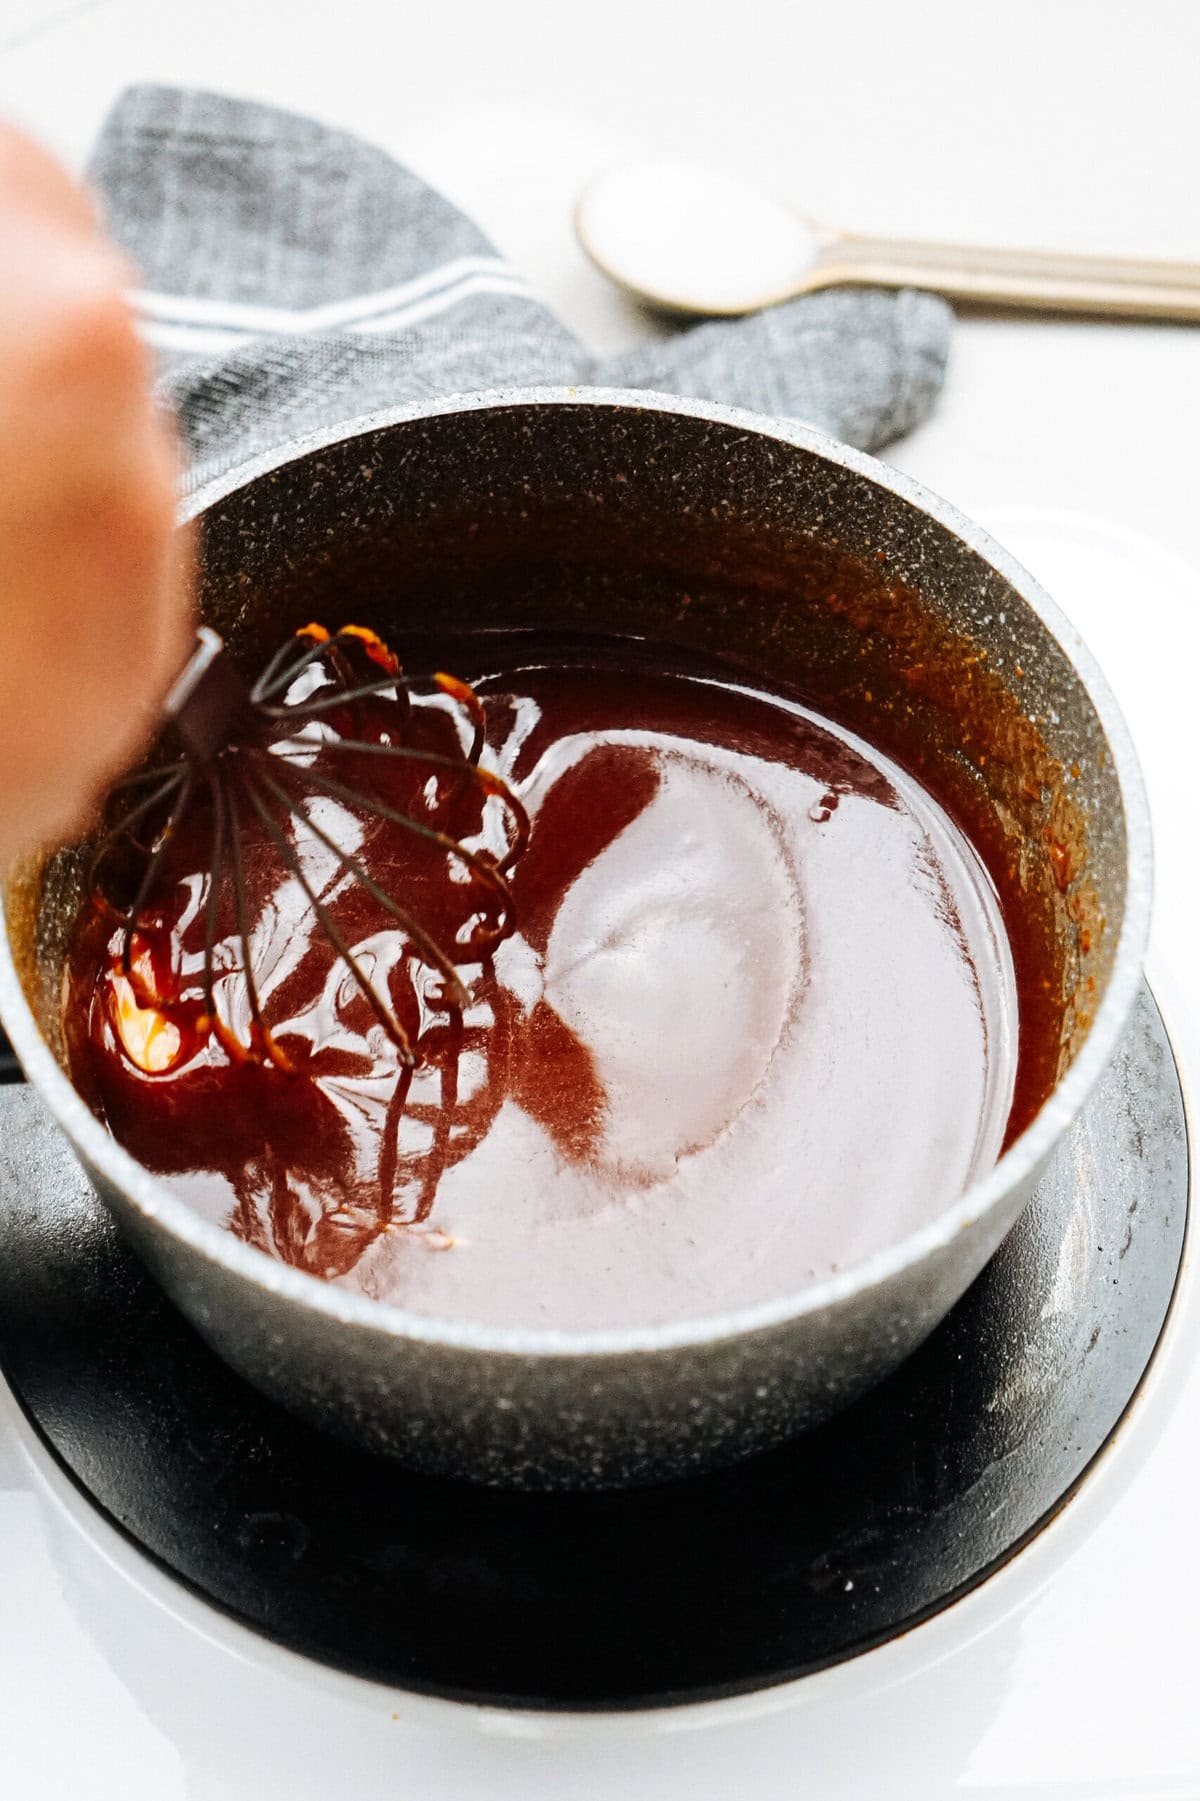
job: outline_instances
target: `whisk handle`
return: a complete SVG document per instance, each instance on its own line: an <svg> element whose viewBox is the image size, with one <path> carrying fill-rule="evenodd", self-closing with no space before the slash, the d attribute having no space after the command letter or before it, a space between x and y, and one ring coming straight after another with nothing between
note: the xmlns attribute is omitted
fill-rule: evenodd
<svg viewBox="0 0 1200 1801"><path fill-rule="evenodd" d="M197 628L195 649L164 700L163 715L174 726L186 752L203 762L210 761L229 741L249 702L248 690L221 637L211 628L203 625Z"/></svg>

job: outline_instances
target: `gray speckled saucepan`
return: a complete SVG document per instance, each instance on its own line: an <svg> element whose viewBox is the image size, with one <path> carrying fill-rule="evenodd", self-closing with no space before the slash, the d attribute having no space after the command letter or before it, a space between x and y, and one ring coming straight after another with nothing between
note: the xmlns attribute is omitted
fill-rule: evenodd
<svg viewBox="0 0 1200 1801"><path fill-rule="evenodd" d="M756 1305L675 1324L582 1331L484 1327L468 1318L427 1318L329 1284L273 1260L202 1218L118 1146L70 1085L58 1012L65 944L80 891L80 849L10 871L0 952L0 1015L28 1076L161 1285L219 1353L264 1391L340 1436L432 1472L529 1487L618 1485L679 1477L770 1445L840 1408L891 1371L952 1307L1005 1236L1116 1048L1138 988L1150 908L1150 833L1141 780L1124 724L1084 644L1037 584L977 527L904 476L801 425L651 394L561 388L470 395L371 415L222 476L184 506L200 526L201 610L251 661L304 619L353 613L404 635L419 618L446 630L589 629L718 657L816 700L886 750L918 744L932 786L984 802L994 854L1010 858L1031 922L1052 954L1060 1057L1044 1104L998 1162L937 1220L856 1266Z"/></svg>

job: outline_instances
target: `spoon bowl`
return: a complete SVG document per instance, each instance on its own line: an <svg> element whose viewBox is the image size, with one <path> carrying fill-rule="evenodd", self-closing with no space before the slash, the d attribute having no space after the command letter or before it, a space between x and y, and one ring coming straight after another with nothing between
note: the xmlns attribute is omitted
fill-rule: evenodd
<svg viewBox="0 0 1200 1801"><path fill-rule="evenodd" d="M582 196L575 215L578 234L590 257L607 275L649 305L672 312L713 316L742 314L787 298L810 284L829 234L765 192L737 179L679 162L618 166L593 182Z"/></svg>

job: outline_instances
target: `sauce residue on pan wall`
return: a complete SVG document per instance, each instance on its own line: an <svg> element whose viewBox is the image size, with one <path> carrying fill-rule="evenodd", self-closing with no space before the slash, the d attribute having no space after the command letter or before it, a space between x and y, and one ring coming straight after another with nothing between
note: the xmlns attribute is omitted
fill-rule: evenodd
<svg viewBox="0 0 1200 1801"><path fill-rule="evenodd" d="M998 896L972 845L916 780L846 731L798 704L681 668L620 667L599 647L589 659L527 655L477 682L489 717L486 764L505 777L532 814L532 839L512 878L518 927L490 961L465 968L472 1003L461 1014L445 1005L438 980L319 856L309 866L346 933L370 958L421 1054L411 1078L316 927L301 890L246 822L244 854L267 1023L302 1073L232 1063L212 1037L190 1041L140 1009L114 966L112 928L97 917L82 920L70 961L65 1018L74 1079L122 1144L205 1215L287 1264L425 1313L513 1325L606 1326L683 1318L786 1293L869 1255L944 1211L1002 1149L1018 1071L1018 990ZM382 820L366 831L356 853L384 886L399 870L452 932L469 897L436 859L414 869L410 838ZM204 852L185 836L174 852L179 887L165 926L176 956L197 957ZM415 710L431 747L453 724L433 700ZM223 977L225 1005L242 1005L237 981ZM347 829L328 799L327 830Z"/></svg>

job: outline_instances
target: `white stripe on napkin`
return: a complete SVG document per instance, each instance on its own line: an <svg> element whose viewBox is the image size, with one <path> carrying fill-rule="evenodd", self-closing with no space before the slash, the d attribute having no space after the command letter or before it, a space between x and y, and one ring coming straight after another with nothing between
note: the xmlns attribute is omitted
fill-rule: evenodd
<svg viewBox="0 0 1200 1801"><path fill-rule="evenodd" d="M501 258L490 256L459 257L393 287L299 310L144 290L135 291L131 298L139 312L174 325L212 327L253 335L334 330L382 313L389 313L432 292L458 285L464 278L489 277L515 283L522 281Z"/></svg>
<svg viewBox="0 0 1200 1801"><path fill-rule="evenodd" d="M494 276L474 275L462 280L452 288L410 305L379 316L361 320L347 328L352 332L361 333L391 332L444 312L461 301L480 294L497 294L532 299L533 295L528 283L515 275Z"/></svg>
<svg viewBox="0 0 1200 1801"><path fill-rule="evenodd" d="M475 275L462 278L451 287L408 306L374 317L357 319L344 329L358 335L392 332L446 312L463 301L485 293L532 300L533 296L528 284L515 275ZM216 328L183 320L173 321L144 316L140 322L141 336L158 349L203 354L233 349L271 331L300 336L320 328L295 322L305 315L290 314L288 323L237 330ZM275 309L252 309L264 313Z"/></svg>
<svg viewBox="0 0 1200 1801"><path fill-rule="evenodd" d="M147 343L158 350L177 351L197 355L233 349L253 340L254 333L210 330L186 325L173 326L156 320L143 318L137 322L140 336Z"/></svg>

